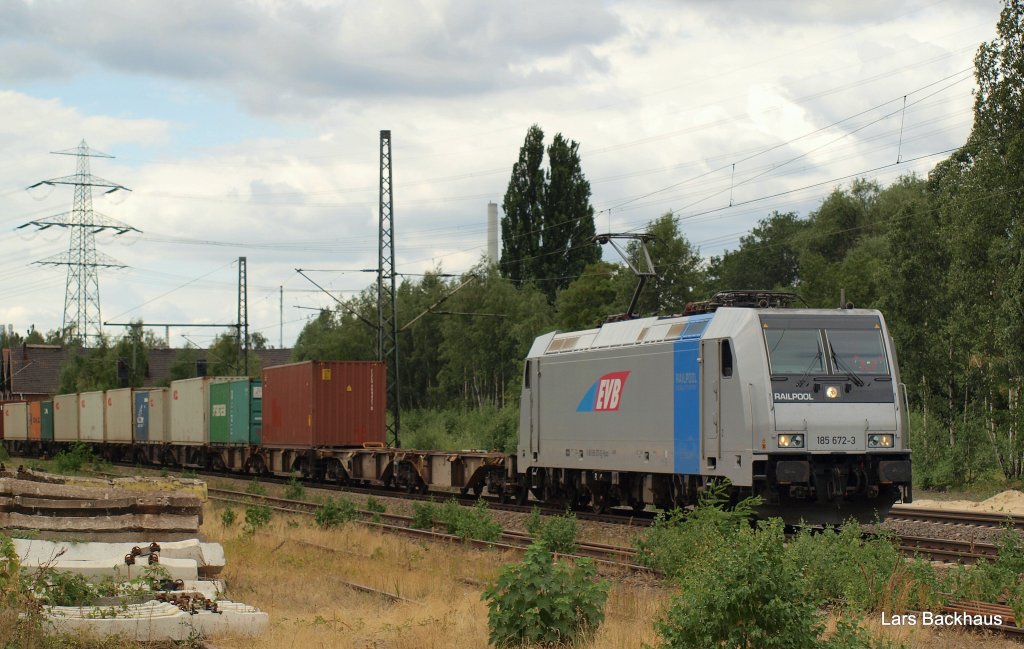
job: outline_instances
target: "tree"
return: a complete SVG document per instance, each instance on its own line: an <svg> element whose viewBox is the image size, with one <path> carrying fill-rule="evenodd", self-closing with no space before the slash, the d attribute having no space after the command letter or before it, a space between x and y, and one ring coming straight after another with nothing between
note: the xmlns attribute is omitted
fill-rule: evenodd
<svg viewBox="0 0 1024 649"><path fill-rule="evenodd" d="M512 174L503 202L504 215L501 220L502 240L502 252L499 264L502 275L518 285L537 277L542 221L542 207L545 182L542 168L544 148L543 143L544 132L535 124L529 128L517 162L513 165Z"/></svg>
<svg viewBox="0 0 1024 649"><path fill-rule="evenodd" d="M549 166L546 172L542 169L544 149L543 131L534 124L528 131L503 201L501 274L518 286L533 281L544 291L550 304L554 303L558 291L564 288L590 264L601 259L600 247L593 241L595 232L593 208L590 204L590 186L582 171L578 143L566 140L559 132L547 150Z"/></svg>
<svg viewBox="0 0 1024 649"><path fill-rule="evenodd" d="M740 238L739 247L736 251L725 251L721 257L711 257L708 269L709 282L714 291L733 290L792 290L800 275L800 238L808 224L792 212L782 213L774 212L767 218L760 220L750 233Z"/></svg>
<svg viewBox="0 0 1024 649"><path fill-rule="evenodd" d="M207 376L245 376L245 368L239 360L238 351L238 336L235 330L218 335L210 346L207 353ZM250 349L247 356L248 364L248 376L252 378L259 378L261 370L261 360L255 352L255 344L252 336L249 337Z"/></svg>
<svg viewBox="0 0 1024 649"><path fill-rule="evenodd" d="M582 171L579 154L579 144L574 141L568 143L559 132L548 150L549 166L542 203L542 221L540 255L537 282L548 297L549 303L554 303L556 294L582 273L585 267L600 260L601 252L599 244L592 240L595 234L594 211L590 203L590 186Z"/></svg>
<svg viewBox="0 0 1024 649"><path fill-rule="evenodd" d="M657 275L648 281L636 307L638 314L663 314L682 313L687 303L705 297L706 277L701 267L702 261L698 251L680 231L672 213L668 212L647 226L647 233L654 236L654 240L646 244ZM631 242L627 247L627 253L635 267L643 270L641 245ZM634 282L627 287L623 286L623 311L631 294L635 286Z"/></svg>
<svg viewBox="0 0 1024 649"><path fill-rule="evenodd" d="M609 316L622 313L628 303L624 295L635 287L635 275L622 265L599 261L586 267L578 278L558 293L556 301L556 316L559 329L568 331L592 328L601 324Z"/></svg>

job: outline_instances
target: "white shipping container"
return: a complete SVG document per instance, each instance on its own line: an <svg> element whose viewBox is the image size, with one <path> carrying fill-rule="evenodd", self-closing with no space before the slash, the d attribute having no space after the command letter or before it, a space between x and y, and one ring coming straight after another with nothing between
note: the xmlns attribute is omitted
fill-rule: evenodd
<svg viewBox="0 0 1024 649"><path fill-rule="evenodd" d="M104 393L100 391L83 393L78 394L79 432L79 440L89 442L104 442Z"/></svg>
<svg viewBox="0 0 1024 649"><path fill-rule="evenodd" d="M74 441L78 439L78 414L79 410L77 394L66 394L54 396L54 441Z"/></svg>
<svg viewBox="0 0 1024 649"><path fill-rule="evenodd" d="M171 382L169 390L170 396L170 430L165 432L165 440L173 444L190 445L209 444L209 383L227 382L245 377L200 377Z"/></svg>
<svg viewBox="0 0 1024 649"><path fill-rule="evenodd" d="M119 443L131 443L134 422L133 413L133 391L130 387L121 389L107 390L105 394L105 412L104 416L105 428L105 441Z"/></svg>
<svg viewBox="0 0 1024 649"><path fill-rule="evenodd" d="M4 430L4 440L28 440L29 418L29 403L21 402L3 404Z"/></svg>

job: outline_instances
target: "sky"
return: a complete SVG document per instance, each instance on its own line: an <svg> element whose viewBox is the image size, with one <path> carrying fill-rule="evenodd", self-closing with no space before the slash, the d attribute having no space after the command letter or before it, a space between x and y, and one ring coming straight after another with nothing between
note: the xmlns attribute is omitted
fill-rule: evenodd
<svg viewBox="0 0 1024 649"><path fill-rule="evenodd" d="M104 322L227 323L236 321L238 257L246 257L250 330L262 333L271 345L291 347L307 319L335 302L296 271L298 268L343 300L375 281L379 188L381 129L391 130L396 270L412 278L425 271L465 272L486 252L486 204L500 204L528 127L538 124L548 144L557 132L578 143L599 232L637 231L669 210L704 258L738 246L739 238L774 211L808 214L833 190L863 176L887 185L903 174L924 175L965 140L972 123L973 57L980 43L994 38L1001 4L995 0L932 0L839 2L772 0L491 0L104 0L4 0L0 29L0 319L21 333L62 327L67 267L33 264L68 251L68 229L17 226L71 210L74 188L62 185L26 189L42 180L75 174L75 157L50 153L76 148L81 141L114 158L89 158L92 174L132 190L93 194L93 210L142 232L96 235L97 250L126 266L100 271L101 316ZM179 327L170 329L172 346L207 345L219 329Z"/></svg>

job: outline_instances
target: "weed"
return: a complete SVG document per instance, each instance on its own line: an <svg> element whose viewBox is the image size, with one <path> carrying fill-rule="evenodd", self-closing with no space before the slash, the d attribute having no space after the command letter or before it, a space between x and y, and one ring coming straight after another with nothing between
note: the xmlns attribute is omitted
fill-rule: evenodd
<svg viewBox="0 0 1024 649"><path fill-rule="evenodd" d="M94 465L100 462L100 459L96 456L88 445L80 441L76 441L71 447L57 454L54 459L54 466L57 472L62 473L76 473L81 472L86 465Z"/></svg>
<svg viewBox="0 0 1024 649"><path fill-rule="evenodd" d="M433 521L438 517L436 505L432 502L417 502L412 504L413 512L413 519L411 526L416 529L421 529L428 530L433 528Z"/></svg>
<svg viewBox="0 0 1024 649"><path fill-rule="evenodd" d="M316 524L321 527L327 529L336 527L346 522L354 520L358 514L358 510L353 502L345 498L339 498L337 501L333 499L329 499L315 511L314 517Z"/></svg>
<svg viewBox="0 0 1024 649"><path fill-rule="evenodd" d="M579 560L575 567L564 561L553 561L551 553L541 541L529 547L522 563L508 565L503 568L496 582L488 587L481 597L488 605L488 623L491 644L501 647L526 645L565 646L590 638L603 620L609 585L606 581L596 581L596 570L588 559Z"/></svg>
<svg viewBox="0 0 1024 649"><path fill-rule="evenodd" d="M286 499L295 500L304 500L306 495L306 490L303 484L296 478L292 476L289 480L285 489L284 496Z"/></svg>
<svg viewBox="0 0 1024 649"><path fill-rule="evenodd" d="M246 508L245 517L245 522L243 529L246 533L252 535L260 528L266 526L270 521L272 517L272 511L269 506L261 505L252 505Z"/></svg>
<svg viewBox="0 0 1024 649"><path fill-rule="evenodd" d="M368 496L366 503L366 509L373 513L372 520L376 523L380 523L383 518L379 515L386 512L386 506L382 503L372 496Z"/></svg>
<svg viewBox="0 0 1024 649"><path fill-rule="evenodd" d="M254 478L247 486L245 491L249 494L259 496L266 496L267 492L266 488L259 482L258 478Z"/></svg>
<svg viewBox="0 0 1024 649"><path fill-rule="evenodd" d="M190 479L194 479L198 478L197 472L193 469L184 469L181 474L181 478Z"/></svg>
<svg viewBox="0 0 1024 649"><path fill-rule="evenodd" d="M228 508L221 512L221 522L224 527L232 527L236 521L236 512L232 509Z"/></svg>
<svg viewBox="0 0 1024 649"><path fill-rule="evenodd" d="M499 538L501 531L501 526L493 520L488 510L486 501L478 500L473 507L465 507L459 504L454 498L444 503L439 513L440 519L446 526L449 533L460 537L464 540L471 538L487 541L495 541Z"/></svg>

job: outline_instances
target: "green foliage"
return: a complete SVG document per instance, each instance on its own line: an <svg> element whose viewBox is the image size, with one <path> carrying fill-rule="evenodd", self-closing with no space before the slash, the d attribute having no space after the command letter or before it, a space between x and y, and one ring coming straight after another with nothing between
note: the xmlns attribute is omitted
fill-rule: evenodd
<svg viewBox="0 0 1024 649"><path fill-rule="evenodd" d="M92 606L99 597L96 587L92 584L83 575L69 572L46 570L40 587L35 589L36 594L41 602L51 606Z"/></svg>
<svg viewBox="0 0 1024 649"><path fill-rule="evenodd" d="M639 561L670 576L677 576L686 573L692 565L710 560L709 556L717 553L721 546L730 542L739 530L749 528L754 508L760 503L760 499L748 498L730 507L725 483L710 484L702 495L696 508L688 512L676 509L666 514L660 513L644 535L635 540Z"/></svg>
<svg viewBox="0 0 1024 649"><path fill-rule="evenodd" d="M573 554L577 547L578 523L574 513L568 512L562 516L542 517L538 509L534 506L526 523L526 530L545 545L551 552L563 554Z"/></svg>
<svg viewBox="0 0 1024 649"><path fill-rule="evenodd" d="M492 517L488 510L486 500L477 500L473 507L466 507L459 504L454 498L442 504L439 514L439 519L446 525L448 533L458 536L465 540L470 538L486 541L496 541L501 535L501 526Z"/></svg>
<svg viewBox="0 0 1024 649"><path fill-rule="evenodd" d="M403 426L402 447L409 448L449 451L468 450L496 450L514 453L518 440L518 405L509 404L499 408L487 404L478 409L462 410L451 409L402 411Z"/></svg>
<svg viewBox="0 0 1024 649"><path fill-rule="evenodd" d="M217 336L211 344L207 352L207 373L211 376L246 376L244 359L240 358L238 350L238 335L234 332L226 332ZM261 360L255 351L256 347L252 335L250 335L250 349L248 353L248 376L252 378L259 378L261 374Z"/></svg>
<svg viewBox="0 0 1024 649"><path fill-rule="evenodd" d="M525 645L566 646L590 638L604 619L604 608L607 597L608 582L596 580L596 571L589 560L580 560L575 567L564 561L555 562L542 541L529 546L523 562L504 566L495 583L489 586L482 595L488 606L489 643L498 647L505 647Z"/></svg>
<svg viewBox="0 0 1024 649"><path fill-rule="evenodd" d="M358 510L355 504L350 500L345 498L333 499L329 499L316 510L314 515L314 519L317 525L323 528L327 529L336 527L344 523L354 520L358 517Z"/></svg>
<svg viewBox="0 0 1024 649"><path fill-rule="evenodd" d="M682 313L687 303L706 296L706 283L705 274L701 269L702 260L699 252L680 231L675 217L670 211L647 225L646 232L655 238L646 245L657 275L648 281L636 307L636 312L641 315ZM642 269L647 265L642 261L642 249L635 241L627 245L627 253L635 267ZM627 291L620 296L623 313L636 286L636 277L631 277L629 282L619 283Z"/></svg>
<svg viewBox="0 0 1024 649"><path fill-rule="evenodd" d="M4 446L0 446L0 462L4 462L9 461L10 457Z"/></svg>
<svg viewBox="0 0 1024 649"><path fill-rule="evenodd" d="M811 601L851 607L858 610L871 611L898 604L898 610L923 605L918 597L928 598L933 594L925 590L910 588L903 556L893 538L884 534L865 537L859 525L850 520L839 532L829 527L817 534L808 528L802 528L787 546L783 555L797 573L803 575L803 592ZM904 596L909 601L893 602L893 597Z"/></svg>
<svg viewBox="0 0 1024 649"><path fill-rule="evenodd" d="M236 512L232 509L229 508L222 511L221 516L221 522L224 527L232 527L236 521Z"/></svg>
<svg viewBox="0 0 1024 649"><path fill-rule="evenodd" d="M76 441L69 448L58 453L54 459L54 467L58 473L76 473L80 472L87 466L93 466L94 468L103 464L103 460L96 456L88 445L80 441Z"/></svg>
<svg viewBox="0 0 1024 649"><path fill-rule="evenodd" d="M294 477L289 479L284 492L284 498L292 500L304 500L306 496L306 492L305 487L301 481Z"/></svg>
<svg viewBox="0 0 1024 649"><path fill-rule="evenodd" d="M378 500L372 496L368 496L366 502L366 509L373 513L372 521L378 524L382 519L380 515L386 512L386 506Z"/></svg>
<svg viewBox="0 0 1024 649"><path fill-rule="evenodd" d="M268 525L272 517L272 510L267 505L251 505L246 508L245 515L245 523L242 529L248 534L253 534L260 528Z"/></svg>
<svg viewBox="0 0 1024 649"><path fill-rule="evenodd" d="M251 482L247 485L245 491L250 494L258 496L266 496L267 492L266 488L259 482L258 478L253 478Z"/></svg>
<svg viewBox="0 0 1024 649"><path fill-rule="evenodd" d="M753 529L746 525L730 528L723 544L717 546L715 552L703 552L701 561L689 561L686 570L678 575L680 590L664 617L657 621L655 626L662 640L660 647L666 649L697 647L726 647L767 649L814 647L823 629L814 601L793 595L801 591L801 576L795 566L780 559L784 552L784 536L781 522L774 520ZM718 526L712 525L704 529L719 532Z"/></svg>
<svg viewBox="0 0 1024 649"><path fill-rule="evenodd" d="M411 526L416 529L422 529L427 530L432 529L434 520L438 518L437 506L431 502L414 502L412 505L413 513Z"/></svg>
<svg viewBox="0 0 1024 649"><path fill-rule="evenodd" d="M82 348L78 342L69 343L69 353L60 372L59 393L84 392L117 388L122 386L117 373L117 365L119 360L123 361L128 369L127 387L141 387L148 373L148 351L161 343L151 332L144 331L142 322L134 322L124 335L111 341L108 337L102 337L97 345L87 350Z"/></svg>

